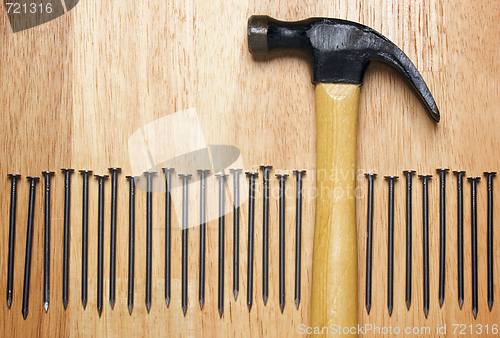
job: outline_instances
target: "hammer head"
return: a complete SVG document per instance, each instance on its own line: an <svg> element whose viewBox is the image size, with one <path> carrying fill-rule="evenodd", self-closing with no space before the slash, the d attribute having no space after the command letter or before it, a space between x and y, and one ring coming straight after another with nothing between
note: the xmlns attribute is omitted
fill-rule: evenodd
<svg viewBox="0 0 500 338"><path fill-rule="evenodd" d="M267 16L251 16L248 22L248 43L250 52L255 55L266 55L276 51L291 49L305 50L311 53L313 64L313 83L340 83L361 84L365 72L370 61L375 60L386 63L394 67L407 82L425 107L430 118L439 123L440 118L439 110L424 80L409 58L393 43L379 33L368 27L357 23L338 19L322 18L311 18L306 20L294 22L285 22L276 20Z"/></svg>

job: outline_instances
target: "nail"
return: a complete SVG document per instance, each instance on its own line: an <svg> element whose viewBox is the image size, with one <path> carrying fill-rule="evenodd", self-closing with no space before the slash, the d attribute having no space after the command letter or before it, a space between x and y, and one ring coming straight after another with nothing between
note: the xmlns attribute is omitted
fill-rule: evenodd
<svg viewBox="0 0 500 338"><path fill-rule="evenodd" d="M171 292L171 202L172 172L176 169L172 168L162 168L165 174L166 182L166 189L165 218L165 297L167 308L169 307Z"/></svg>
<svg viewBox="0 0 500 338"><path fill-rule="evenodd" d="M257 172L245 172L249 179L249 201L248 224L248 239L247 278L247 305L250 312L253 300L253 279L254 245L254 220L255 198L255 180L259 173Z"/></svg>
<svg viewBox="0 0 500 338"><path fill-rule="evenodd" d="M139 176L126 176L129 182L129 255L128 278L128 306L130 316L132 313L134 301L134 282L135 260L135 194L136 182L139 178Z"/></svg>
<svg viewBox="0 0 500 338"><path fill-rule="evenodd" d="M239 215L240 203L239 180L239 176L243 169L229 169L233 174L233 187L234 191L233 196L233 290L234 298L236 301L239 291Z"/></svg>
<svg viewBox="0 0 500 338"><path fill-rule="evenodd" d="M296 239L295 262L295 304L297 309L299 308L301 296L301 245L302 223L302 178L306 171L307 170L295 170L296 180Z"/></svg>
<svg viewBox="0 0 500 338"><path fill-rule="evenodd" d="M199 298L200 308L203 309L205 297L205 262L206 240L206 177L210 170L198 170L200 177L200 240L199 273Z"/></svg>
<svg viewBox="0 0 500 338"><path fill-rule="evenodd" d="M407 310L409 310L411 305L412 291L412 179L415 172L414 170L407 170L403 172L406 177L406 292L405 296L406 300Z"/></svg>
<svg viewBox="0 0 500 338"><path fill-rule="evenodd" d="M283 313L285 304L285 186L286 178L290 175L284 174L275 174L279 181L279 192L280 190L279 199L279 298L281 313Z"/></svg>
<svg viewBox="0 0 500 338"><path fill-rule="evenodd" d="M88 277L88 215L89 193L89 175L93 172L90 170L82 170L78 171L82 174L83 183L82 194L82 279L81 298L84 310L86 308L87 300L87 293L88 287L87 283Z"/></svg>
<svg viewBox="0 0 500 338"><path fill-rule="evenodd" d="M16 219L17 192L17 182L21 175L17 174L8 174L8 176L11 180L11 201L10 206L9 229L9 242L8 265L7 292L7 303L9 310L12 304L13 296L14 265L15 241Z"/></svg>
<svg viewBox="0 0 500 338"><path fill-rule="evenodd" d="M429 212L428 207L428 182L432 175L418 175L418 177L422 179L423 189L423 251L423 291L424 313L426 318L428 317L429 305L429 288L430 290L429 281Z"/></svg>
<svg viewBox="0 0 500 338"><path fill-rule="evenodd" d="M192 175L188 174L179 174L178 176L182 178L183 184L183 193L182 216L182 283L182 307L184 316L186 315L188 303L188 242L188 181Z"/></svg>
<svg viewBox="0 0 500 338"><path fill-rule="evenodd" d="M114 167L108 169L111 173L111 211L110 234L110 293L109 298L111 309L115 308L114 307L115 301L116 277L116 236L117 228L116 230L117 206L117 188L118 174L122 169Z"/></svg>
<svg viewBox="0 0 500 338"><path fill-rule="evenodd" d="M29 299L30 283L31 261L32 252L33 232L34 214L35 208L36 186L40 178L37 177L27 177L27 179L30 183L29 200L28 212L27 229L26 249L25 262L24 278L23 297L23 306L22 310L23 318L26 319L29 311Z"/></svg>
<svg viewBox="0 0 500 338"><path fill-rule="evenodd" d="M44 283L43 300L45 313L48 311L50 296L50 202L51 176L55 173L50 171L45 171L41 173L44 177L45 183L44 219Z"/></svg>
<svg viewBox="0 0 500 338"><path fill-rule="evenodd" d="M389 190L388 191L388 198L389 202L388 207L388 292L387 303L388 307L389 315L392 316L393 306L393 277L394 255L394 189L395 181L400 177L396 176L384 176L388 183Z"/></svg>
<svg viewBox="0 0 500 338"><path fill-rule="evenodd" d="M497 172L484 172L484 174L487 178L487 203L488 207L487 212L487 272L488 283L487 281L488 295L488 302L489 310L491 311L493 305L494 297L493 266L493 203L493 179Z"/></svg>
<svg viewBox="0 0 500 338"><path fill-rule="evenodd" d="M457 255L458 269L457 273L458 285L458 300L460 309L462 309L464 297L464 270L463 261L464 257L463 246L463 178L466 171L452 171L457 177Z"/></svg>
<svg viewBox="0 0 500 338"><path fill-rule="evenodd" d="M374 173L364 173L368 181L368 192L367 215L367 230L366 263L366 272L365 301L366 308L368 314L370 314L372 297L372 254L373 232L373 224L374 184L374 180L378 175Z"/></svg>
<svg viewBox="0 0 500 338"><path fill-rule="evenodd" d="M263 300L265 306L267 304L268 294L269 257L269 174L272 169L272 166L266 166L264 165L259 168L263 170L263 192L264 196L263 203L263 272L262 270L263 278Z"/></svg>
<svg viewBox="0 0 500 338"><path fill-rule="evenodd" d="M472 263L472 309L475 320L476 319L478 310L478 268L477 245L477 183L482 178L478 177L469 177L468 180L471 184L471 241Z"/></svg>
<svg viewBox="0 0 500 338"><path fill-rule="evenodd" d="M228 175L222 174L215 175L219 178L219 247L218 270L218 305L219 315L221 319L224 311L224 265L225 257L224 259L225 241L225 195L224 191L225 187L225 180Z"/></svg>
<svg viewBox="0 0 500 338"><path fill-rule="evenodd" d="M109 177L108 175L94 175L98 180L98 274L97 297L97 306L99 317L101 317L103 306L103 251L104 229L104 187L105 179Z"/></svg>
<svg viewBox="0 0 500 338"><path fill-rule="evenodd" d="M440 179L440 241L439 274L439 297L440 309L444 303L445 291L445 281L446 273L445 275L446 255L446 175L449 169L443 168L441 169L436 169L439 175Z"/></svg>
<svg viewBox="0 0 500 338"><path fill-rule="evenodd" d="M151 294L152 272L152 212L153 214L152 205L152 190L153 178L156 174L156 172L143 172L147 179L147 218L146 251L146 289L145 300L147 311L149 314L151 306Z"/></svg>
<svg viewBox="0 0 500 338"><path fill-rule="evenodd" d="M69 276L70 236L70 211L71 189L71 175L74 171L74 169L69 169L65 168L60 170L65 174L65 192L64 215L64 235L63 270L63 304L65 311L68 305L69 287Z"/></svg>

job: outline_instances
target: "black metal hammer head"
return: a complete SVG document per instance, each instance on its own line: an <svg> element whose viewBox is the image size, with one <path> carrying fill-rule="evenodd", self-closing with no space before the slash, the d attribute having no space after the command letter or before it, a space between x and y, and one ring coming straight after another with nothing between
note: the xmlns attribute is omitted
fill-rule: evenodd
<svg viewBox="0 0 500 338"><path fill-rule="evenodd" d="M394 67L404 78L423 104L430 118L439 123L440 115L437 106L424 80L410 59L393 43L379 33L368 27L357 23L338 19L322 18L311 18L306 20L294 22L285 22L276 20L267 16L250 16L248 23L248 43L250 52L255 55L266 55L276 51L287 49L310 50L313 62L313 83L344 83L361 84L367 65L373 60L384 62Z"/></svg>

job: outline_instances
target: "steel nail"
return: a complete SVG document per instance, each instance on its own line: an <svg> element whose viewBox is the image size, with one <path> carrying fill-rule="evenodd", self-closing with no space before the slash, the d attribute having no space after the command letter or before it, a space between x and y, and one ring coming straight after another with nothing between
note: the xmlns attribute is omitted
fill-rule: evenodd
<svg viewBox="0 0 500 338"><path fill-rule="evenodd" d="M30 184L29 199L28 211L27 230L26 248L25 263L24 276L23 299L23 305L22 310L23 318L26 319L28 315L29 309L29 299L30 283L31 261L32 252L33 234L34 213L35 209L36 185L39 181L39 177L26 177Z"/></svg>
<svg viewBox="0 0 500 338"><path fill-rule="evenodd" d="M457 273L458 285L458 300L460 309L462 309L464 298L464 268L463 261L464 263L463 234L463 178L465 174L465 171L452 171L457 177L457 255L458 269Z"/></svg>
<svg viewBox="0 0 500 338"><path fill-rule="evenodd" d="M302 180L303 176L306 172L306 170L294 170L296 177L296 237L295 260L295 304L297 309L299 308L301 296L301 245L302 223Z"/></svg>
<svg viewBox="0 0 500 338"><path fill-rule="evenodd" d="M272 169L272 166L266 166L264 165L259 168L263 170L263 196L264 194L263 203L263 268L262 272L263 276L263 300L265 306L267 304L268 296L269 262L269 174Z"/></svg>
<svg viewBox="0 0 500 338"><path fill-rule="evenodd" d="M239 226L240 204L239 180L242 169L233 169L229 169L233 174L233 226L233 290L234 298L236 301L239 291Z"/></svg>
<svg viewBox="0 0 500 338"><path fill-rule="evenodd" d="M468 180L471 184L471 237L472 269L472 309L475 320L476 319L478 310L478 268L477 245L477 183L482 178L478 177L469 177Z"/></svg>
<svg viewBox="0 0 500 338"><path fill-rule="evenodd" d="M200 177L200 245L199 268L199 300L200 308L203 309L205 297L205 263L206 241L206 177L210 170L202 169L204 170L198 170Z"/></svg>
<svg viewBox="0 0 500 338"><path fill-rule="evenodd" d="M182 288L182 296L181 303L184 316L186 315L188 303L188 200L188 181L192 175L190 174L178 174L178 176L182 178L183 184L183 193L182 216L182 282L181 280Z"/></svg>
<svg viewBox="0 0 500 338"><path fill-rule="evenodd" d="M115 308L114 307L115 301L116 277L116 250L117 214L117 194L118 174L121 170L121 168L113 167L108 169L111 173L111 208L110 231L110 291L109 298L111 309Z"/></svg>
<svg viewBox="0 0 500 338"><path fill-rule="evenodd" d="M228 175L224 174L218 174L216 175L219 179L219 244L218 242L219 247L218 270L218 304L219 316L222 317L224 310L224 264L225 260L224 256L225 244L225 180Z"/></svg>
<svg viewBox="0 0 500 338"><path fill-rule="evenodd" d="M146 242L146 286L145 301L148 314L151 307L152 267L152 217L153 209L152 211L153 183L153 178L156 174L156 172L143 172L147 180L147 203L146 210L147 208Z"/></svg>
<svg viewBox="0 0 500 338"><path fill-rule="evenodd" d="M162 168L165 174L166 185L165 200L166 200L165 205L165 298L167 307L168 309L170 301L171 295L171 198L172 176L172 172L176 169L172 168Z"/></svg>
<svg viewBox="0 0 500 338"><path fill-rule="evenodd" d="M65 192L64 215L64 236L63 243L64 241L63 258L63 304L65 311L68 305L69 289L69 272L70 240L70 212L71 190L71 174L75 171L73 169L64 168L60 170L64 173L65 179Z"/></svg>
<svg viewBox="0 0 500 338"><path fill-rule="evenodd" d="M248 239L247 278L247 305L250 312L252 306L253 300L253 279L254 245L254 221L255 199L255 180L259 173L257 172L245 172L249 179L249 201L248 224Z"/></svg>
<svg viewBox="0 0 500 338"><path fill-rule="evenodd" d="M374 173L364 173L368 181L368 190L367 213L367 230L366 263L366 272L365 299L365 303L368 315L370 314L372 297L372 257L373 229L373 220L374 190L374 180L378 175Z"/></svg>
<svg viewBox="0 0 500 338"><path fill-rule="evenodd" d="M283 313L285 304L285 186L286 178L290 175L284 174L275 174L279 181L279 243L279 301L280 305L281 313Z"/></svg>
<svg viewBox="0 0 500 338"><path fill-rule="evenodd" d="M45 171L41 173L44 177L45 183L44 218L44 284L43 299L45 313L48 311L50 296L50 202L51 176L55 173L51 171Z"/></svg>
<svg viewBox="0 0 500 338"><path fill-rule="evenodd" d="M389 199L388 208L388 290L387 303L388 307L389 315L392 316L393 306L393 277L394 255L394 189L395 181L400 177L396 176L383 176L388 182L389 191L388 189L388 201Z"/></svg>
<svg viewBox="0 0 500 338"><path fill-rule="evenodd" d="M490 312L492 309L494 298L493 260L493 206L493 179L497 172L484 172L484 174L487 178L487 240L487 275L488 303Z"/></svg>
<svg viewBox="0 0 500 338"><path fill-rule="evenodd" d="M414 170L406 170L402 173L404 173L406 177L406 291L405 296L406 300L407 310L409 310L411 305L412 291L412 179L415 172Z"/></svg>
<svg viewBox="0 0 500 338"><path fill-rule="evenodd" d="M84 309L86 308L87 300L87 293L88 287L87 283L88 277L88 216L89 194L89 175L93 172L90 170L81 170L79 171L82 175L83 182L82 193L82 275L81 296L82 304Z"/></svg>
<svg viewBox="0 0 500 338"><path fill-rule="evenodd" d="M14 265L15 242L16 220L17 192L17 182L21 175L17 174L8 174L8 176L11 180L11 201L10 205L9 228L9 248L8 257L7 290L7 303L9 310L12 304L13 296Z"/></svg>
<svg viewBox="0 0 500 338"><path fill-rule="evenodd" d="M126 176L129 182L129 255L128 278L128 298L127 300L129 312L130 316L132 313L134 301L134 283L135 261L135 196L136 182L139 178L139 176Z"/></svg>
<svg viewBox="0 0 500 338"><path fill-rule="evenodd" d="M428 317L429 307L429 295L430 291L429 278L429 225L428 186L428 182L432 175L419 175L418 177L422 179L423 189L423 230L423 293L424 313L426 318Z"/></svg>
<svg viewBox="0 0 500 338"><path fill-rule="evenodd" d="M446 260L446 175L449 170L445 168L436 169L439 175L440 179L440 240L439 273L439 297L440 309L444 303L445 291L445 282L446 276L445 272Z"/></svg>
<svg viewBox="0 0 500 338"><path fill-rule="evenodd" d="M97 300L97 306L99 317L101 317L103 306L103 258L104 224L104 187L105 179L109 177L108 175L94 175L98 180L98 266L97 264L98 269Z"/></svg>

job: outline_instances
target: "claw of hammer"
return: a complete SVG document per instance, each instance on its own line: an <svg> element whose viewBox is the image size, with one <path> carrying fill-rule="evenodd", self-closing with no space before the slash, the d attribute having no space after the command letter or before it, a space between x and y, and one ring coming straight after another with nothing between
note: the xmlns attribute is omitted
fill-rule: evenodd
<svg viewBox="0 0 500 338"><path fill-rule="evenodd" d="M378 32L366 26L357 23L344 20L327 18L310 18L302 21L292 22L281 21L265 16L252 16L248 21L248 44L250 52L255 55L266 55L280 50L289 49L307 50L312 54L313 64L313 83L344 83L361 84L366 68L372 60L386 63L394 67L405 80L423 104L430 118L439 123L440 113L430 91L419 72L411 61L400 48Z"/></svg>

